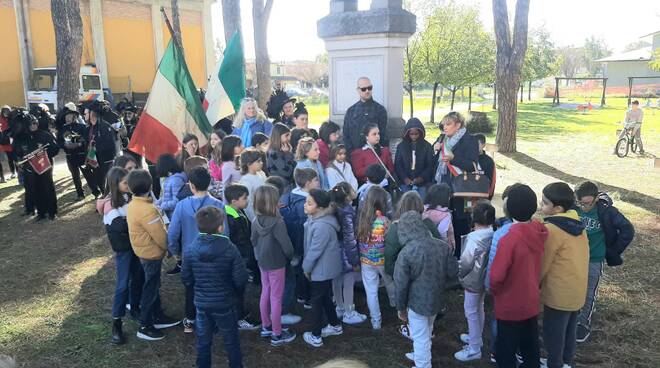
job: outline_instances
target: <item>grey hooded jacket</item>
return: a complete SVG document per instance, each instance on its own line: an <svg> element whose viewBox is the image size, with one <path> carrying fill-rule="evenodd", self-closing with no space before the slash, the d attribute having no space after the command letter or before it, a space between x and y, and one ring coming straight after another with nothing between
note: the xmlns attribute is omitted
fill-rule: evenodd
<svg viewBox="0 0 660 368"><path fill-rule="evenodd" d="M457 264L449 247L441 240L433 238L424 225L421 215L413 210L403 214L399 221L398 234L400 242L405 245L399 254L395 265L394 280L396 291L395 297L397 310L403 311L409 308L418 314L425 316L432 316L439 313L444 303L443 297L446 286L451 278L456 277L457 269Z"/></svg>
<svg viewBox="0 0 660 368"><path fill-rule="evenodd" d="M327 209L313 216L309 216L304 225L304 257L302 266L305 273L311 273L311 281L324 281L334 279L342 273L341 247L338 237L340 226L333 212L333 209Z"/></svg>
<svg viewBox="0 0 660 368"><path fill-rule="evenodd" d="M293 258L294 252L292 244L289 238L285 224L282 218L278 217L264 216L258 215L252 223L251 230L251 241L254 247L255 257L258 263L259 267L265 270L274 270L284 268L289 260Z"/></svg>
<svg viewBox="0 0 660 368"><path fill-rule="evenodd" d="M465 239L465 246L459 261L459 280L463 288L474 293L480 293L484 291L484 280L486 275L486 271L489 258L489 253L493 235L493 228L485 228L476 230L468 234Z"/></svg>

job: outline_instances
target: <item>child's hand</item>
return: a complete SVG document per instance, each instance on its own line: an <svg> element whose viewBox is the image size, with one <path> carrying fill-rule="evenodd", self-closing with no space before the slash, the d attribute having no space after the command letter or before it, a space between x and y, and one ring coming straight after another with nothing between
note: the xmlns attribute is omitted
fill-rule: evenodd
<svg viewBox="0 0 660 368"><path fill-rule="evenodd" d="M454 155L451 153L448 152L443 156L442 161L446 162L450 162L452 159L453 161Z"/></svg>
<svg viewBox="0 0 660 368"><path fill-rule="evenodd" d="M304 274L306 278L310 281L311 281L311 273L307 272L304 273Z"/></svg>
<svg viewBox="0 0 660 368"><path fill-rule="evenodd" d="M408 315L406 310L402 311L398 311L398 318L402 321L406 323L408 323Z"/></svg>
<svg viewBox="0 0 660 368"><path fill-rule="evenodd" d="M299 257L295 257L291 259L290 264L290 265L294 267L298 266L299 262L300 264L300 259Z"/></svg>
<svg viewBox="0 0 660 368"><path fill-rule="evenodd" d="M409 178L405 178L404 181L405 185L409 185L408 186L412 185L413 181Z"/></svg>

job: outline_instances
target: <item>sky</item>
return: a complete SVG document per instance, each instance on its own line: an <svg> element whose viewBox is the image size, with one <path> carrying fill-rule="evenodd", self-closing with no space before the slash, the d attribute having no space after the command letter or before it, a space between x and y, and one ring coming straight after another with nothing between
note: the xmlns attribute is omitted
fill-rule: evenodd
<svg viewBox="0 0 660 368"><path fill-rule="evenodd" d="M557 46L582 45L585 39L592 35L604 39L609 48L616 52L622 51L628 43L638 41L640 37L656 31L660 31L660 1L656 0L531 0L530 6L529 23L530 28L545 26ZM313 60L317 55L325 52L324 42L317 35L317 21L329 13L329 0L274 0L268 31L268 45L271 61ZM252 0L241 0L241 13L246 58L250 59L254 58L253 28L251 11L252 7ZM474 4L480 8L482 24L491 31L493 26L492 9L492 0L457 0L456 2ZM213 5L212 13L214 35L224 43L221 6L219 1ZM359 10L369 9L371 0L359 0ZM510 7L510 22L513 18L511 14L516 0L507 0ZM412 0L414 6L418 0Z"/></svg>

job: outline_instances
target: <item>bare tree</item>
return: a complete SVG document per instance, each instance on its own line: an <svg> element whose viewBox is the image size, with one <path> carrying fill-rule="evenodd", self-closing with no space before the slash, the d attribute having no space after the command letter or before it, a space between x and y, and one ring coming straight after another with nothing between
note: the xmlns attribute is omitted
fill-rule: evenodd
<svg viewBox="0 0 660 368"><path fill-rule="evenodd" d="M230 40L234 33L238 31L242 43L241 17L240 10L240 0L222 0L222 6L223 20L225 40L225 44L228 44Z"/></svg>
<svg viewBox="0 0 660 368"><path fill-rule="evenodd" d="M180 48L183 54L184 49L183 47L181 29L180 20L180 16L178 4L178 0L171 0L172 16L172 26L174 33L174 37Z"/></svg>
<svg viewBox="0 0 660 368"><path fill-rule="evenodd" d="M253 8L252 7L253 20L255 48L257 90L257 100L260 107L265 108L267 101L269 98L272 90L271 86L270 63L267 44L267 27L273 4L273 0L266 0L265 5L263 0L252 0Z"/></svg>
<svg viewBox="0 0 660 368"><path fill-rule="evenodd" d="M497 51L496 56L496 85L498 97L498 125L496 139L500 152L516 152L517 105L517 93L521 77L521 71L527 47L529 0L517 0L515 12L513 35L511 34L506 0L493 0L493 12Z"/></svg>
<svg viewBox="0 0 660 368"><path fill-rule="evenodd" d="M66 103L70 101L77 103L79 100L80 76L79 77L83 45L83 26L80 11L79 0L51 0L51 13L54 26L56 46L57 74L57 100L58 106L62 107Z"/></svg>
<svg viewBox="0 0 660 368"><path fill-rule="evenodd" d="M560 59L559 63L561 72L565 77L569 78L573 78L576 74L582 63L582 58L583 50L579 48L568 46L570 47L563 47L558 50L558 52Z"/></svg>

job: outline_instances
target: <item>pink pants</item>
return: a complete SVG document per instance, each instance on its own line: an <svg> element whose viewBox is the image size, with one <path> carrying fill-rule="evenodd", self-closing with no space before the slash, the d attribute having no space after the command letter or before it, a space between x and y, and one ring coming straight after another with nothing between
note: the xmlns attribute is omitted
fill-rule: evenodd
<svg viewBox="0 0 660 368"><path fill-rule="evenodd" d="M281 334L281 321L282 303L285 281L285 268L270 270L265 270L260 268L261 272L261 278L262 288L260 300L260 313L263 327L272 327L273 334L277 336Z"/></svg>

